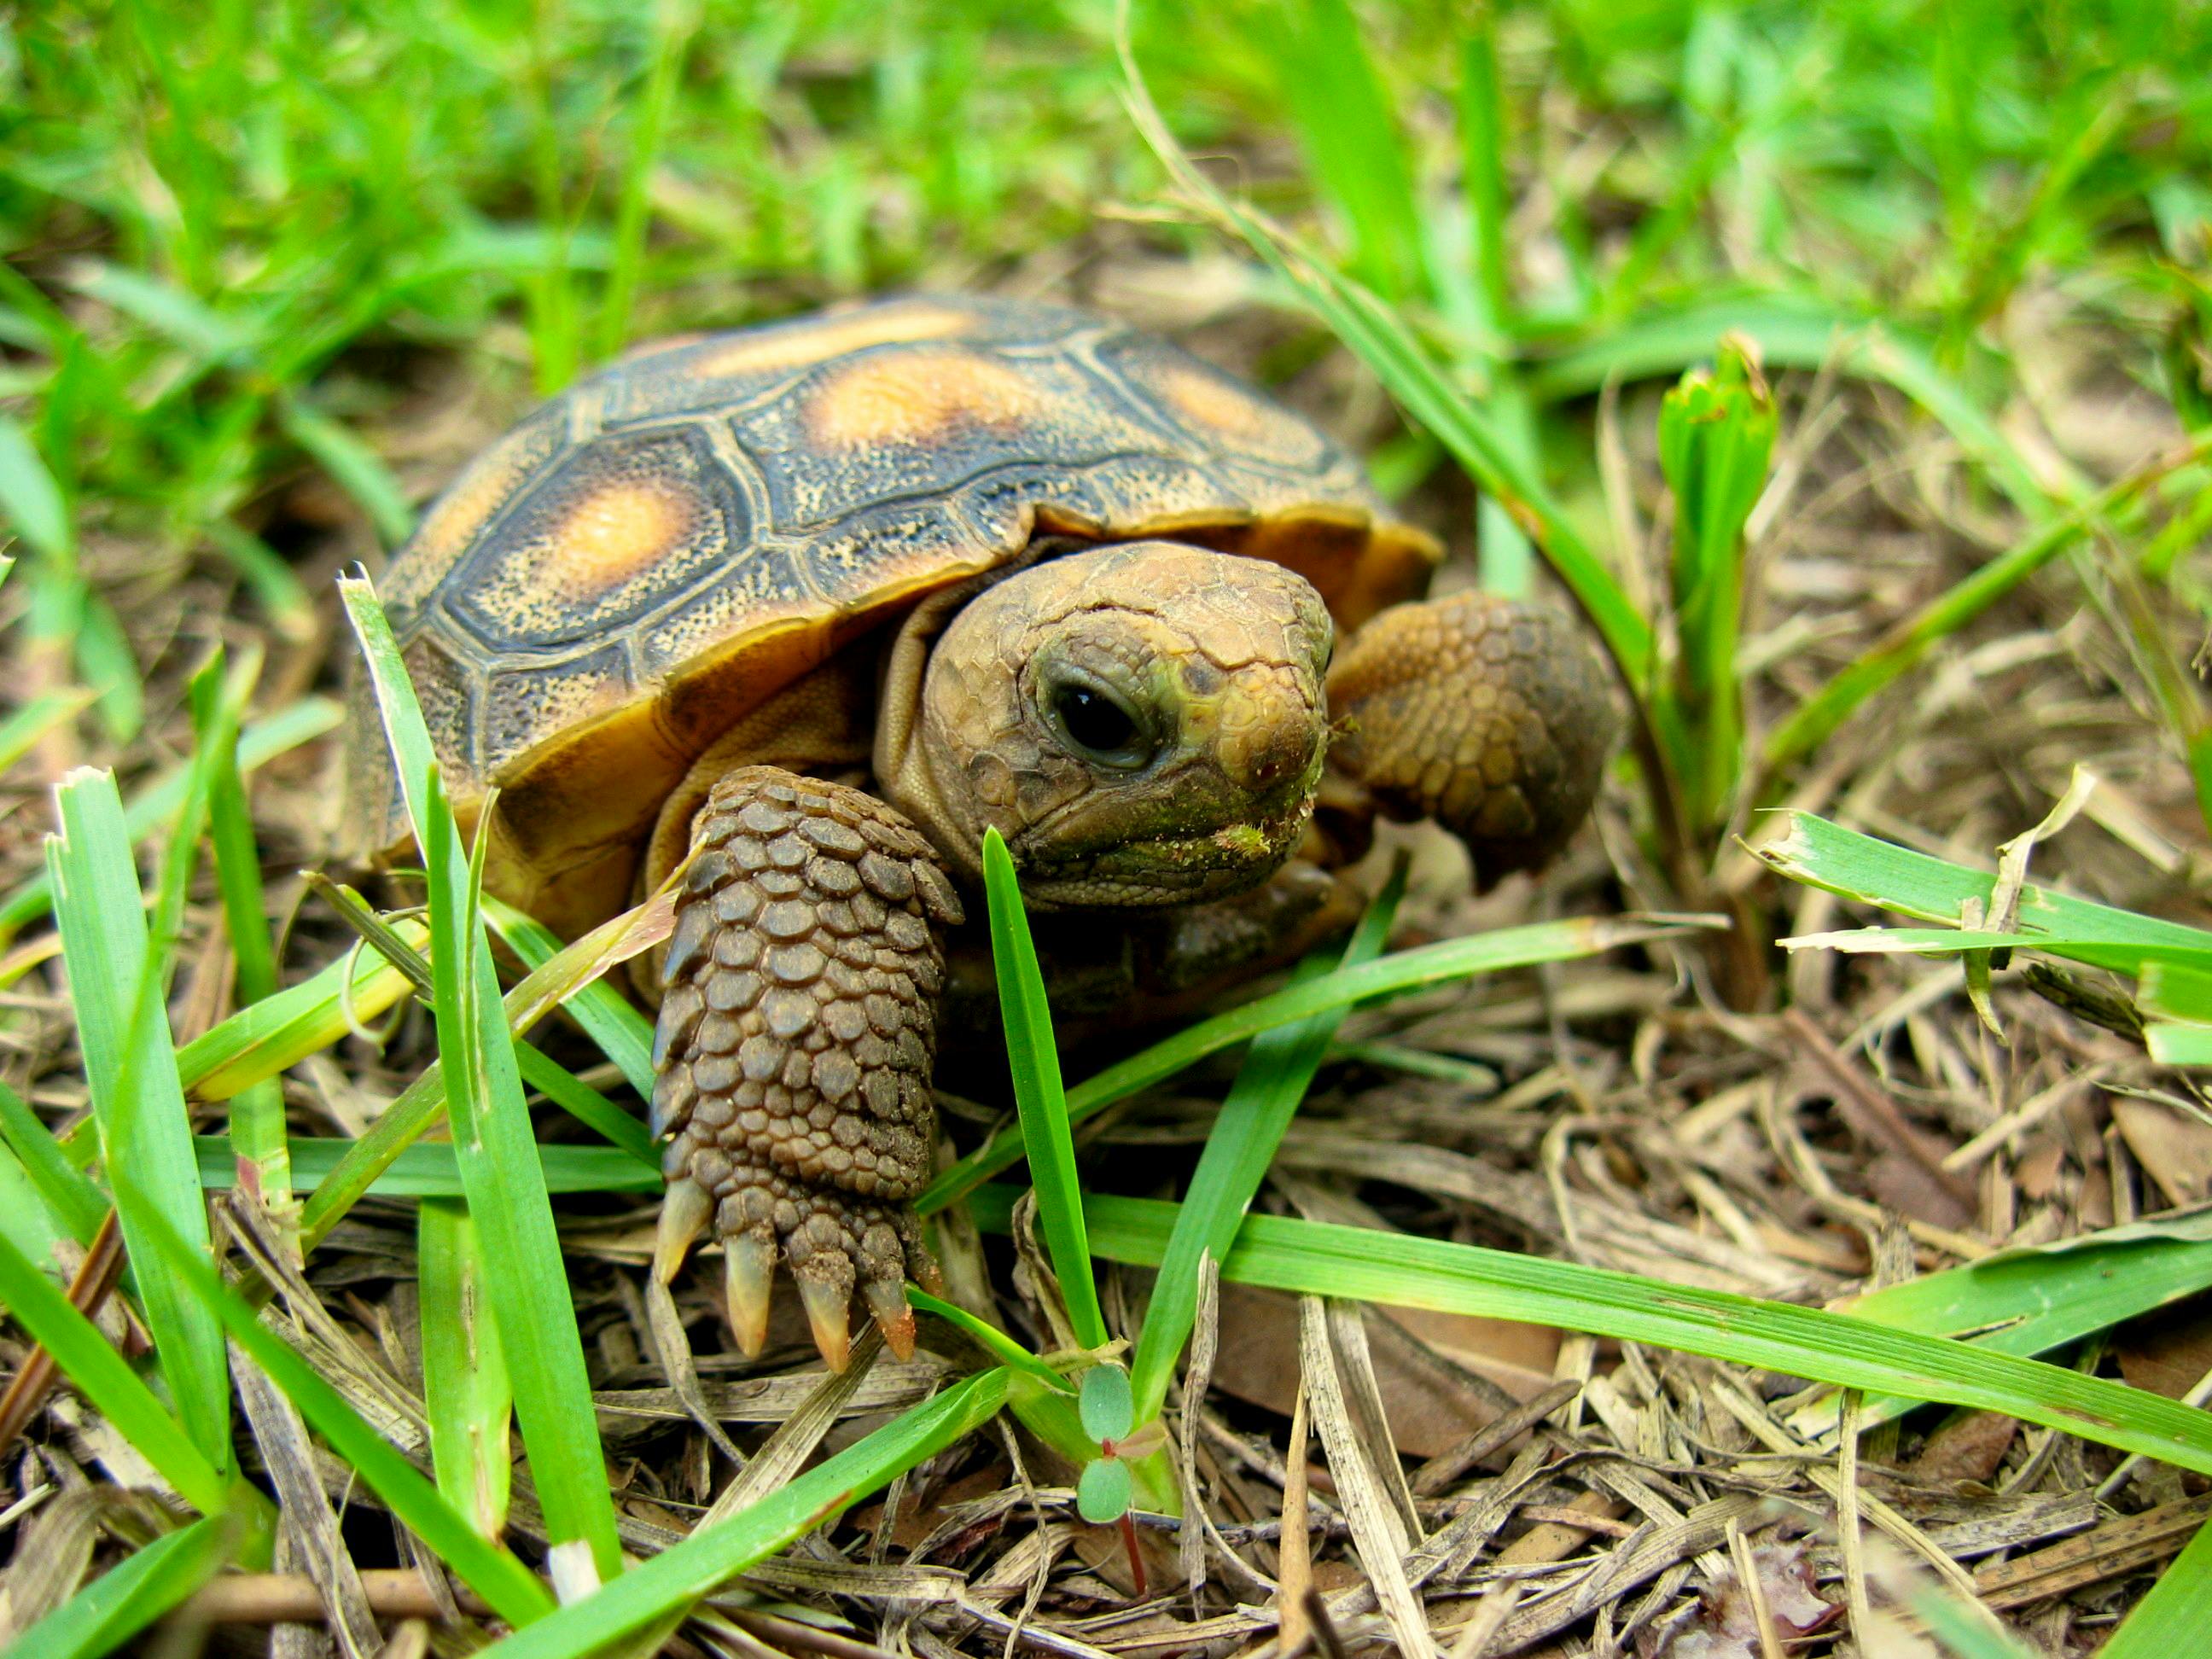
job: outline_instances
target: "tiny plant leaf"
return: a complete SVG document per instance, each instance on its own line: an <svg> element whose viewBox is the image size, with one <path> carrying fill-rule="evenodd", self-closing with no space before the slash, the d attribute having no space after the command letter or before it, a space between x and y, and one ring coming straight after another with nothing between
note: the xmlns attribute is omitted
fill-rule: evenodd
<svg viewBox="0 0 2212 1659"><path fill-rule="evenodd" d="M1118 1364L1104 1364L1094 1366L1082 1375L1079 1407L1085 1431L1103 1444L1127 1438L1133 1426L1133 1398L1127 1374Z"/></svg>
<svg viewBox="0 0 2212 1659"><path fill-rule="evenodd" d="M1084 1519L1094 1524L1109 1524L1121 1518L1130 1508L1133 1484L1129 1464L1117 1458L1102 1457L1085 1465L1079 1480L1078 1508Z"/></svg>

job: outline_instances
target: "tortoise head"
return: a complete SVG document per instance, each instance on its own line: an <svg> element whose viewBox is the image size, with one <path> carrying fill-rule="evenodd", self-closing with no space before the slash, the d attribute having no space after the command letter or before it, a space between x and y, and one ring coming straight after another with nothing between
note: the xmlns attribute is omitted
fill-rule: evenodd
<svg viewBox="0 0 2212 1659"><path fill-rule="evenodd" d="M980 873L981 836L993 825L1006 837L1027 898L1049 908L1190 903L1244 890L1263 881L1291 854L1305 829L1322 767L1327 725L1324 684L1333 626L1319 594L1301 577L1273 563L1151 540L1103 547L1048 561L994 583L965 602L930 647L919 688L899 684L896 659L885 708L913 697L915 714L878 750L878 771L893 799L971 879Z"/></svg>

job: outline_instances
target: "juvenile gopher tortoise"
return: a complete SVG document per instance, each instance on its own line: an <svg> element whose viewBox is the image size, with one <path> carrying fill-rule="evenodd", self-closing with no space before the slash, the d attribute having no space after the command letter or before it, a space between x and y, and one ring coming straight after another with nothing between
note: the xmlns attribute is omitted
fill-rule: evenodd
<svg viewBox="0 0 2212 1659"><path fill-rule="evenodd" d="M855 1287L896 1351L914 1340L902 1280L935 1276L906 1204L931 1172L943 930L960 921L989 825L1003 833L1032 908L1096 914L1103 930L1163 907L1235 906L1307 847L1342 852L1342 836L1308 838L1317 794L1334 823L1431 817L1467 842L1484 880L1540 862L1573 831L1593 797L1612 725L1601 672L1577 632L1555 613L1474 594L1421 603L1439 548L1380 507L1350 459L1306 420L1164 341L1097 317L1042 304L918 296L642 349L541 407L463 472L391 564L383 591L465 830L496 787L487 850L489 886L567 935L605 920L690 857L659 989L653 1127L669 1139L659 1274L670 1279L709 1221L725 1249L732 1326L749 1353L763 1343L777 1256L787 1260L823 1354L842 1367ZM372 862L403 851L408 835L380 726L357 691L346 764L345 849Z"/></svg>

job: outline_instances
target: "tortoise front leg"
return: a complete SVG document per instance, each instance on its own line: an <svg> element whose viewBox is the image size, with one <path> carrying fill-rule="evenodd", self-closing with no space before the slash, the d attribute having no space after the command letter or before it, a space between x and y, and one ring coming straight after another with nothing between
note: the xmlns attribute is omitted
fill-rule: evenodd
<svg viewBox="0 0 2212 1659"><path fill-rule="evenodd" d="M915 1327L902 1287L909 1273L927 1286L938 1278L907 1204L929 1176L936 1120L932 1077L944 959L938 927L961 920L961 905L927 842L902 816L864 792L764 766L734 769L714 785L692 829L693 854L662 973L665 989L654 1042L653 1133L671 1136L663 1163L668 1184L653 1271L666 1284L709 1219L724 1246L730 1319L742 1350L755 1357L764 1346L777 1254L788 1261L819 1349L833 1370L847 1362L850 1297L856 1285L896 1354L910 1355Z"/></svg>
<svg viewBox="0 0 2212 1659"><path fill-rule="evenodd" d="M1361 849L1360 821L1373 811L1401 822L1432 818L1470 847L1478 881L1485 889L1511 871L1540 867L1571 838L1595 799L1615 725L1602 669L1565 614L1478 592L1387 609L1366 625L1338 655L1327 680L1333 737L1320 811L1324 827L1354 855Z"/></svg>

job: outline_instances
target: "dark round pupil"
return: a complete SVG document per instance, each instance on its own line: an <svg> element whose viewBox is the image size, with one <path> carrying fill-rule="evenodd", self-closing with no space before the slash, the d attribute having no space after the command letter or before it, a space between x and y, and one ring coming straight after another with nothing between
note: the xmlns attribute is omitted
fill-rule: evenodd
<svg viewBox="0 0 2212 1659"><path fill-rule="evenodd" d="M1083 748L1100 753L1111 753L1128 748L1135 736L1134 723L1127 712L1105 696L1087 688L1070 687L1060 691L1056 702L1057 713L1070 738Z"/></svg>

